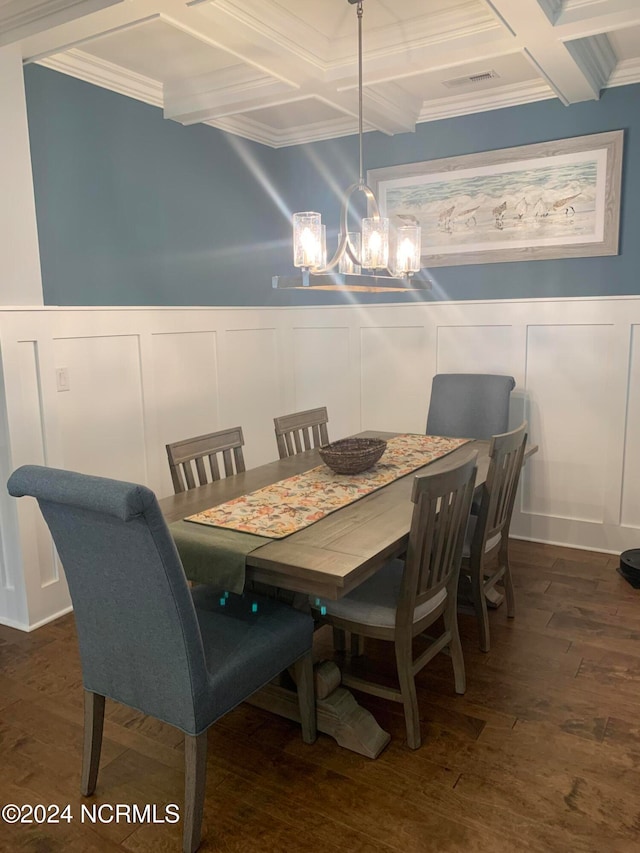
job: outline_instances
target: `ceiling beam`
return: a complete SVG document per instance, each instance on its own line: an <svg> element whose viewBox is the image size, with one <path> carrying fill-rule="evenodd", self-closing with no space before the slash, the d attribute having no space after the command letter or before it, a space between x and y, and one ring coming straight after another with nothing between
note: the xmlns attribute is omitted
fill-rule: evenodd
<svg viewBox="0 0 640 853"><path fill-rule="evenodd" d="M600 74L593 73L598 52L597 48L584 45L572 52L560 39L552 21L554 5L547 0L483 0L513 34L515 40L521 45L523 52L565 105L599 98L600 90L607 80L600 81L607 71L605 67Z"/></svg>

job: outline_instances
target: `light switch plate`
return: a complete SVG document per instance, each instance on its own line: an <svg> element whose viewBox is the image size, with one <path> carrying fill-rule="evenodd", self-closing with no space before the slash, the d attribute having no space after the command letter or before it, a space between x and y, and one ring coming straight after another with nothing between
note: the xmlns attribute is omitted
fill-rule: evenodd
<svg viewBox="0 0 640 853"><path fill-rule="evenodd" d="M58 392L66 391L70 390L68 368L56 368L56 384Z"/></svg>

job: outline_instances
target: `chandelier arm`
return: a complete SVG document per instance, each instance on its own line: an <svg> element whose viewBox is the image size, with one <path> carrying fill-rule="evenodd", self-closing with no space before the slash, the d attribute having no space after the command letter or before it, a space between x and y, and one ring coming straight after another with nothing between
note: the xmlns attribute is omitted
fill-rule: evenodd
<svg viewBox="0 0 640 853"><path fill-rule="evenodd" d="M356 265L360 266L361 264L348 240L348 211L350 199L355 192L361 192L365 195L374 219L380 219L380 213L377 201L372 189L362 181L358 181L350 186L345 192L341 209L339 242L335 253L325 266L315 266L310 268L313 273L328 273L336 267L346 252ZM387 269L391 275L391 271Z"/></svg>

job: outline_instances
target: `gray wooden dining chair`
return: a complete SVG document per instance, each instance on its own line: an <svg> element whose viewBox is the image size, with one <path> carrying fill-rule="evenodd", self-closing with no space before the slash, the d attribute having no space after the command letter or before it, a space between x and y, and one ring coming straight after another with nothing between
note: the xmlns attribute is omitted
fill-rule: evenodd
<svg viewBox="0 0 640 853"><path fill-rule="evenodd" d="M471 516L464 547L461 571L461 598L470 597L478 623L480 647L483 651L490 651L490 641L487 598L499 581L503 583L508 617L513 618L515 614L515 604L509 557L509 531L527 438L527 421L513 431L492 437L489 453L490 461L486 481L480 488L481 493L478 514Z"/></svg>
<svg viewBox="0 0 640 853"><path fill-rule="evenodd" d="M207 731L210 725L292 665L297 683L303 739L310 744L316 737L315 707L311 656L313 617L274 600L252 595L222 597L207 586L189 590L178 553L153 492L144 486L38 466L22 466L12 474L7 484L11 496L35 496L51 533L65 571L74 608L85 693L85 721L81 792L87 797L96 790L106 696L178 728L185 733L185 794L183 850L192 853L200 844L206 777Z"/></svg>
<svg viewBox="0 0 640 853"><path fill-rule="evenodd" d="M175 493L177 494L208 482L221 479L223 475L218 457L221 455L225 477L246 471L243 453L244 441L242 427L238 427L219 431L167 444L166 449ZM198 480L194 478L193 463Z"/></svg>
<svg viewBox="0 0 640 853"><path fill-rule="evenodd" d="M328 416L326 406L273 418L280 460L301 452L329 443L328 432Z"/></svg>
<svg viewBox="0 0 640 853"><path fill-rule="evenodd" d="M460 465L447 471L415 477L412 498L414 505L406 560L391 560L370 578L347 595L336 601L322 600L322 606L316 617L342 630L394 643L399 688L388 687L343 670L342 681L345 686L403 703L408 745L415 750L421 745L420 722L415 676L437 653L448 649L452 660L456 693L463 694L466 688L464 663L457 621L457 595L460 564L476 474L476 453L471 453ZM414 659L413 639L421 634L428 643L427 648ZM437 638L428 637L424 634L441 616L443 620L443 630Z"/></svg>
<svg viewBox="0 0 640 853"><path fill-rule="evenodd" d="M508 428L510 395L516 383L512 376L491 374L444 373L433 376L431 395L426 428L426 434L432 435L489 440L493 435L506 432Z"/></svg>

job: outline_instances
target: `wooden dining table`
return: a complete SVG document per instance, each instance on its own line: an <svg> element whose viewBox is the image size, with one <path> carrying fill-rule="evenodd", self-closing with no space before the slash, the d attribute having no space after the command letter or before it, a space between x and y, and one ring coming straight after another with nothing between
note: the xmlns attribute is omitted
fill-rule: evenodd
<svg viewBox="0 0 640 853"><path fill-rule="evenodd" d="M403 553L407 547L413 508L411 496L415 476L444 471L457 465L471 453L477 453L477 485L485 483L489 462L489 442L473 440L438 459L333 512L307 527L282 539L273 539L246 554L246 580L290 592L294 606L309 607L309 598L337 599L348 593L376 572L388 560ZM316 682L318 729L333 736L340 745L372 758L376 758L388 742L391 736L379 727L372 715L358 704L350 692L340 685L340 672L336 664L325 661L318 666ZM323 464L315 448L161 500L160 507L169 524ZM270 684L252 698L252 703L292 719L299 719L295 692L280 684ZM366 431L359 436L390 438L398 433ZM215 528L211 528L211 559L215 560Z"/></svg>

